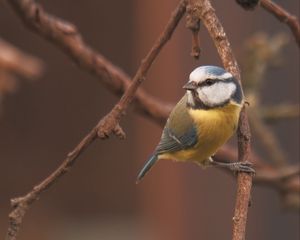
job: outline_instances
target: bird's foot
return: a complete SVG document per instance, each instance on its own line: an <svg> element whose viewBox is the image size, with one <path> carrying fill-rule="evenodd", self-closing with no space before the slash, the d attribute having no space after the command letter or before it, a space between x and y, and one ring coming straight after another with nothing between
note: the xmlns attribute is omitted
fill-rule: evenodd
<svg viewBox="0 0 300 240"><path fill-rule="evenodd" d="M220 162L216 161L211 158L210 159L210 163L215 166L220 167L228 168L230 170L234 172L244 172L250 174L255 174L255 170L252 168L252 164L249 162L236 162L230 163Z"/></svg>
<svg viewBox="0 0 300 240"><path fill-rule="evenodd" d="M252 164L249 162L236 162L232 163L228 163L230 164L229 169L235 172L243 172L251 174L255 174L255 170L252 168Z"/></svg>

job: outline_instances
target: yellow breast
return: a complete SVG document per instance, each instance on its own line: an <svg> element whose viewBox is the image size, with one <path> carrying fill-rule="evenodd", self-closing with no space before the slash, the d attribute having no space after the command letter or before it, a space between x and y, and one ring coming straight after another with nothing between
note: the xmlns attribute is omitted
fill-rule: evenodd
<svg viewBox="0 0 300 240"><path fill-rule="evenodd" d="M241 106L234 103L230 103L224 107L206 110L201 109L197 110L191 109L190 108L189 113L194 121L194 125L195 124L198 131L198 142L193 148L172 153L163 154L162 158L168 158L180 161L187 161L189 160L194 161L200 164L205 164L206 160L216 152L218 148L222 146L234 133L238 124L239 115L241 108Z"/></svg>

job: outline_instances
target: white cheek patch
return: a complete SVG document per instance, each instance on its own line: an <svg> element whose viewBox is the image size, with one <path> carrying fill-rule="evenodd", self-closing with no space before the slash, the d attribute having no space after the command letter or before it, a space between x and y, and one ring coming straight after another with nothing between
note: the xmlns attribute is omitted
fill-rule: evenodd
<svg viewBox="0 0 300 240"><path fill-rule="evenodd" d="M230 100L231 96L233 95L236 90L236 86L234 83L230 82L218 82L210 86L206 86L197 89L197 92L200 99L204 104L211 107L220 105Z"/></svg>

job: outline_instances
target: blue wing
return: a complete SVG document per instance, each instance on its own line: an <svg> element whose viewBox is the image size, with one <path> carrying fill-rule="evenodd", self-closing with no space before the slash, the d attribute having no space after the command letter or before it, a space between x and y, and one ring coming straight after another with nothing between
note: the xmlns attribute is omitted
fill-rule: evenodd
<svg viewBox="0 0 300 240"><path fill-rule="evenodd" d="M137 179L137 183L141 180L152 167L156 162L158 159L158 155L168 152L174 152L189 148L193 146L197 143L197 130L193 127L190 128L185 134L178 136L177 136L166 126L164 129L161 140L156 149L154 153L145 164L144 166L139 173Z"/></svg>
<svg viewBox="0 0 300 240"><path fill-rule="evenodd" d="M169 152L179 151L187 148L191 147L197 143L197 130L195 126L194 122L191 117L186 106L187 96L185 95L179 102L172 111L164 129L162 135L160 142L157 147L155 152L159 154Z"/></svg>
<svg viewBox="0 0 300 240"><path fill-rule="evenodd" d="M160 154L168 152L174 152L182 150L189 148L193 146L197 143L197 131L196 129L193 125L182 134L177 134L171 129L167 126L164 129L160 142L157 147L155 151L155 153L159 155Z"/></svg>
<svg viewBox="0 0 300 240"><path fill-rule="evenodd" d="M174 152L190 148L196 144L198 140L198 133L193 121L190 116L186 107L186 101L187 99L186 94L179 102L175 107L171 113L162 134L161 139L153 154L145 164L138 176L137 182L141 180L145 175L157 161L159 155L165 153L170 152Z"/></svg>

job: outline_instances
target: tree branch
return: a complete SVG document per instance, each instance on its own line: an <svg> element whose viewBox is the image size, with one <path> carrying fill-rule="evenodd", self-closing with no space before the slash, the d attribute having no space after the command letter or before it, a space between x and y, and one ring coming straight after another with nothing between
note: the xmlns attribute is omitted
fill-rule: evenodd
<svg viewBox="0 0 300 240"><path fill-rule="evenodd" d="M38 200L43 192L48 189L66 173L75 162L80 155L93 141L97 139L97 136L102 137L107 136L112 130L119 138L124 138L125 134L119 125L120 118L127 108L132 100L137 89L141 83L150 67L162 48L170 38L185 11L185 1L182 0L173 13L166 27L145 58L142 62L133 80L118 103L107 116L102 119L75 148L55 171L39 184L24 196L10 200L14 210L9 214L9 225L6 237L6 240L16 240L24 217L29 207L37 200ZM73 58L77 59L76 55L83 52L83 58L78 58L84 62L86 67L96 67L92 63L97 60L92 58L96 56L98 60L103 60L90 49L84 46L80 36L77 32L75 26L66 23L46 13L33 0L11 0L10 2L28 24L45 37L50 39L56 43L70 54ZM116 68L112 67L109 63L104 61L107 65L98 65L96 66L107 67L104 72L111 74L110 80L115 80L115 78L128 85L125 76L115 71ZM100 71L99 75L104 73ZM147 107L156 107L152 105ZM110 68L110 72L106 71ZM145 110L149 110L146 106ZM141 93L138 94L141 98ZM85 49L80 48L85 47Z"/></svg>
<svg viewBox="0 0 300 240"><path fill-rule="evenodd" d="M293 34L298 45L299 47L300 45L300 26L297 17L293 15L288 12L283 8L270 0L260 0L260 5L266 10L272 14L280 21L287 24L291 30Z"/></svg>
<svg viewBox="0 0 300 240"><path fill-rule="evenodd" d="M195 0L193 6L198 13L198 16L206 27L210 35L214 42L225 68L230 72L241 82L240 73L237 62L231 49L230 44L221 23L215 13L215 11L211 5L209 0ZM248 207L252 183L252 176L245 173L239 173L237 179L237 193L234 217L233 218L233 240L244 240L245 235ZM237 132L238 136L239 161L249 161L251 149L250 146L250 132L249 125L245 108L243 108L241 112L238 130Z"/></svg>
<svg viewBox="0 0 300 240"><path fill-rule="evenodd" d="M110 114L105 117L111 116L114 122L114 128L112 129L117 136L124 137L124 134L118 123L122 115L132 100L138 112L154 121L161 124L165 122L171 107L155 99L140 89L136 91L152 63L164 43L168 40L184 12L185 1L181 1L179 6L165 30L166 35L162 36L153 47L142 63L132 83L127 75L121 70L85 44L75 26L47 13L38 5L32 0L7 0L18 13L26 24L34 31L56 45L75 61L82 68L97 76L102 83L116 95L120 95L126 91L126 93L121 99L120 104L112 110L113 114ZM7 235L7 240L15 240L25 214L28 209L41 195L44 191L48 189L67 172L79 156L97 137L99 131L99 127L105 127L101 120L76 147L68 155L61 165L47 178L35 187L27 194L22 197L16 198L12 200L13 210L10 216L10 223ZM240 80L240 76L238 67L223 29L214 12L208 0L203 0L196 8L200 16L213 38L226 69L230 71ZM234 224L235 228L242 226L241 231L238 236L245 235L245 231L248 202L251 186L251 176L244 174L239 174L238 181L239 188L246 187L245 192L238 192L237 199L241 202L235 207L242 212L236 212ZM241 117L239 132L240 145L239 160L247 160L250 158L249 131L244 110ZM255 167L258 169L257 176L262 176L260 182L271 182L276 180L267 180L266 174L260 175L260 162L255 162ZM235 159L230 155L222 155L223 158ZM271 170L276 172L278 169L270 166ZM293 185L296 189L300 189L299 185ZM292 191L290 185L287 191ZM236 151L231 148L231 153ZM100 131L100 136L104 133ZM102 136L108 135L106 132ZM251 159L255 159L251 154ZM174 28L171 32L170 29Z"/></svg>
<svg viewBox="0 0 300 240"><path fill-rule="evenodd" d="M26 53L0 38L0 115L2 111L2 101L6 94L12 93L16 90L18 86L17 81L15 74L26 78L30 80L34 80L41 75L44 69L44 63L39 59Z"/></svg>
<svg viewBox="0 0 300 240"><path fill-rule="evenodd" d="M236 2L246 10L254 10L258 3L267 11L273 15L280 21L287 24L291 30L298 45L299 47L300 45L300 26L297 17L293 15L288 12L283 8L270 0L236 0Z"/></svg>
<svg viewBox="0 0 300 240"><path fill-rule="evenodd" d="M163 32L156 41L150 51L147 55L142 61L130 85L119 101L114 107L101 121L98 127L98 136L101 138L107 138L115 128L115 127L119 125L122 115L124 115L126 110L133 99L137 89L145 78L147 73L151 66L154 60L157 56L162 48L171 37L180 20L184 14L186 9L186 0L181 0L178 6L172 15L168 23Z"/></svg>
<svg viewBox="0 0 300 240"><path fill-rule="evenodd" d="M201 51L200 44L199 34L200 28L200 20L199 18L192 7L188 6L187 9L186 23L186 27L191 30L192 34L192 45L191 56L195 58L195 59L199 59Z"/></svg>
<svg viewBox="0 0 300 240"><path fill-rule="evenodd" d="M38 4L32 0L7 0L24 22L31 30L57 46L71 58L81 68L97 76L99 80L105 87L118 96L122 95L128 87L131 81L129 76L99 53L95 51L85 43L81 35L73 24L49 14ZM146 93L140 88L135 95L134 105L138 112L163 126L164 120L168 115L171 109L171 105L158 100Z"/></svg>
<svg viewBox="0 0 300 240"><path fill-rule="evenodd" d="M279 104L281 105L274 106L262 107L260 110L260 114L263 119L269 123L272 123L278 121L278 120L287 119L299 118L300 112L300 106L297 104Z"/></svg>
<svg viewBox="0 0 300 240"><path fill-rule="evenodd" d="M258 138L268 155L269 159L273 161L275 165L280 166L286 165L287 164L287 160L284 152L280 145L279 141L269 127L264 123L262 118L258 115L258 111L253 109L254 110L250 111L249 120L251 124L253 130L252 131Z"/></svg>
<svg viewBox="0 0 300 240"><path fill-rule="evenodd" d="M48 189L61 178L64 174L68 172L71 167L79 156L97 137L97 129L95 126L80 143L75 147L73 151L68 154L67 157L58 168L45 179L37 185L33 187L33 189L25 195L17 198L11 199L11 203L13 210L9 215L9 225L6 237L6 240L17 240L17 235L19 231L24 217L27 211L32 204L39 199L41 195L44 191Z"/></svg>
<svg viewBox="0 0 300 240"><path fill-rule="evenodd" d="M283 48L288 42L288 37L284 34L280 34L270 37L263 33L257 33L247 40L245 45L246 49L242 63L242 68L245 73L243 77L246 98L250 103L251 107L249 113L249 119L252 130L257 140L261 143L264 150L267 154L269 159L273 161L278 166L286 165L287 161L285 154L276 136L266 124L260 114L261 104L261 87L266 76L265 76L268 69L273 65L278 67L280 60L280 54Z"/></svg>
<svg viewBox="0 0 300 240"><path fill-rule="evenodd" d="M34 79L40 76L43 71L44 65L43 67L43 62L37 58L24 53L24 52L18 49L9 43L0 38L0 69L7 71L5 72L10 72L15 73L21 76L23 76L29 79Z"/></svg>
<svg viewBox="0 0 300 240"><path fill-rule="evenodd" d="M257 173L253 177L253 183L256 185L261 185L266 186L272 188L279 194L283 201L282 202L284 207L298 211L300 207L300 165L291 166L275 167L272 165L266 163L258 156L252 152L250 156L254 167ZM228 146L225 146L219 150L215 156L216 161L229 162L235 162L238 158L236 150ZM232 173L230 170L221 168L223 170L227 170L228 173L232 175Z"/></svg>

